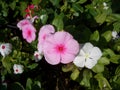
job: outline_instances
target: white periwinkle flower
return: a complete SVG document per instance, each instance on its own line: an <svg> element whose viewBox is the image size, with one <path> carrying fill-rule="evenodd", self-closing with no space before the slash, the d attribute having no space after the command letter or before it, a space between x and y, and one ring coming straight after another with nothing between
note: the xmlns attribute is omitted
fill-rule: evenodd
<svg viewBox="0 0 120 90"><path fill-rule="evenodd" d="M37 51L34 52L34 56L35 62L41 61L40 60L42 59L43 55Z"/></svg>
<svg viewBox="0 0 120 90"><path fill-rule="evenodd" d="M19 74L23 73L24 70L22 69L24 68L23 65L18 64L14 64L13 68L14 72L14 74Z"/></svg>
<svg viewBox="0 0 120 90"><path fill-rule="evenodd" d="M9 54L11 53L12 49L12 45L9 43L2 43L4 44L0 44L0 52L3 57L4 57Z"/></svg>
<svg viewBox="0 0 120 90"><path fill-rule="evenodd" d="M87 42L89 43L85 43L83 47L81 48L79 53L77 57L75 58L73 62L77 67L82 67L80 68L85 67L87 67L85 68L91 69L96 65L98 60L99 60L102 55L102 54L101 50L97 47L94 47L91 43Z"/></svg>
<svg viewBox="0 0 120 90"><path fill-rule="evenodd" d="M112 35L113 39L115 39L119 38L119 36L117 32L116 31L112 31Z"/></svg>

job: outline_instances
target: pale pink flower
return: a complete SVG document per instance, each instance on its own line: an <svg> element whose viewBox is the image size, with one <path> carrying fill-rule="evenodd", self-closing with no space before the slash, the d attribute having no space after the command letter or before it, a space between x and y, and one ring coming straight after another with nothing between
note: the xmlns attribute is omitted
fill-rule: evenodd
<svg viewBox="0 0 120 90"><path fill-rule="evenodd" d="M54 33L55 31L54 27L51 25L45 25L41 27L39 32L38 43L38 50L41 54L42 52L42 47L44 42L46 38L47 37L48 37Z"/></svg>
<svg viewBox="0 0 120 90"><path fill-rule="evenodd" d="M22 27L22 33L24 40L25 38L27 42L30 43L35 40L36 36L35 34L36 30L33 26L32 24L27 24L29 25L24 25L26 26Z"/></svg>
<svg viewBox="0 0 120 90"><path fill-rule="evenodd" d="M31 23L28 19L24 19L22 20L17 23L17 27L21 30L22 30L22 27L26 25L31 24Z"/></svg>
<svg viewBox="0 0 120 90"><path fill-rule="evenodd" d="M47 40L44 41L43 50L44 56L46 60L49 64L55 65L61 63L66 64L72 62L75 58L79 51L79 43L75 40L73 39L72 35L67 32L62 31L60 32L56 32L56 33L52 35L45 39Z"/></svg>
<svg viewBox="0 0 120 90"><path fill-rule="evenodd" d="M9 43L4 43L0 45L0 52L3 57L4 57L9 54L11 53L12 49L12 45Z"/></svg>

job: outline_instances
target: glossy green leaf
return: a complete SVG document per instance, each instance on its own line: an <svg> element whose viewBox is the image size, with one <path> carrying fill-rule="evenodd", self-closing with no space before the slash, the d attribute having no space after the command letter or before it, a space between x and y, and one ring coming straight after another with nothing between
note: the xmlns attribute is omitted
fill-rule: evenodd
<svg viewBox="0 0 120 90"><path fill-rule="evenodd" d="M60 1L61 0L50 0L50 1L54 6L58 6Z"/></svg>
<svg viewBox="0 0 120 90"><path fill-rule="evenodd" d="M80 0L76 3L78 3L82 4L86 2L88 0Z"/></svg>
<svg viewBox="0 0 120 90"><path fill-rule="evenodd" d="M75 11L80 11L82 14L83 10L83 6L82 8L79 4L74 3L73 2L72 7Z"/></svg>
<svg viewBox="0 0 120 90"><path fill-rule="evenodd" d="M105 77L102 77L104 76L100 73L94 76L98 82L100 89L102 90L106 88L110 88L108 89L111 90L112 89L109 83Z"/></svg>
<svg viewBox="0 0 120 90"><path fill-rule="evenodd" d="M92 72L89 70L85 69L83 72L83 78L81 82L79 83L82 85L87 86L85 87L90 87L90 80L92 77Z"/></svg>
<svg viewBox="0 0 120 90"><path fill-rule="evenodd" d="M106 65L110 64L110 59L109 59L106 57L101 57L98 62L100 64Z"/></svg>
<svg viewBox="0 0 120 90"><path fill-rule="evenodd" d="M29 78L28 77L26 84L26 90L31 90L32 89L32 85L33 83L31 79Z"/></svg>
<svg viewBox="0 0 120 90"><path fill-rule="evenodd" d="M94 34L91 34L90 40L95 41L99 41L99 32L97 30L92 33Z"/></svg>
<svg viewBox="0 0 120 90"><path fill-rule="evenodd" d="M11 67L12 69L11 60L10 62L11 58L9 57L5 57L7 58L2 59L2 64L9 73L11 73Z"/></svg>
<svg viewBox="0 0 120 90"><path fill-rule="evenodd" d="M23 86L18 82L14 82L16 83L12 83L9 87L9 90L25 90Z"/></svg>
<svg viewBox="0 0 120 90"><path fill-rule="evenodd" d="M58 31L64 30L63 29L64 25L63 20L64 14L62 12L60 15L56 15L52 23L52 24L56 26Z"/></svg>
<svg viewBox="0 0 120 90"><path fill-rule="evenodd" d="M33 4L38 5L40 2L40 0L32 0Z"/></svg>
<svg viewBox="0 0 120 90"><path fill-rule="evenodd" d="M46 23L48 19L48 15L46 14L41 15L40 17L42 24L46 24Z"/></svg>
<svg viewBox="0 0 120 90"><path fill-rule="evenodd" d="M28 68L33 69L37 67L39 65L36 63L29 65Z"/></svg>
<svg viewBox="0 0 120 90"><path fill-rule="evenodd" d="M106 40L108 43L112 38L112 32L111 31L107 31L102 34L102 35Z"/></svg>
<svg viewBox="0 0 120 90"><path fill-rule="evenodd" d="M101 13L103 14L98 14L95 18L96 22L100 24L103 24L105 21L107 16L106 13Z"/></svg>
<svg viewBox="0 0 120 90"><path fill-rule="evenodd" d="M97 64L91 69L96 73L100 73L104 71L104 65L102 64Z"/></svg>
<svg viewBox="0 0 120 90"><path fill-rule="evenodd" d="M72 64L68 64L63 66L62 67L62 71L64 72L68 72L73 70L74 69L74 65Z"/></svg>
<svg viewBox="0 0 120 90"><path fill-rule="evenodd" d="M114 63L118 64L120 59L120 55L115 55L111 57L110 60L113 64Z"/></svg>
<svg viewBox="0 0 120 90"><path fill-rule="evenodd" d="M76 80L78 77L80 73L80 71L76 68L72 73L70 77L71 77L72 80Z"/></svg>

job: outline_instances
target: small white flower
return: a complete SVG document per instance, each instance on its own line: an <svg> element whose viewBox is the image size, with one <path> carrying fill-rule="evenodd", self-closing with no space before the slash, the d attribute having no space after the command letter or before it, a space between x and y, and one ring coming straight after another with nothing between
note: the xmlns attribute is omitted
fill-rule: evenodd
<svg viewBox="0 0 120 90"><path fill-rule="evenodd" d="M41 60L43 56L42 54L37 51L35 51L34 56L35 62L37 62Z"/></svg>
<svg viewBox="0 0 120 90"><path fill-rule="evenodd" d="M6 44L1 44L0 47L0 52L3 57L4 57L9 54L11 53L12 49L12 45L9 43L4 43Z"/></svg>
<svg viewBox="0 0 120 90"><path fill-rule="evenodd" d="M85 66L86 67L89 69L93 68L97 63L97 62L100 58L102 56L102 52L101 51L98 47L94 47L91 43L85 43L84 45L80 50L79 54L75 59L73 62L77 67L81 67L81 68Z"/></svg>
<svg viewBox="0 0 120 90"><path fill-rule="evenodd" d="M108 7L106 2L103 2L103 6L105 7L102 8L106 10L110 7Z"/></svg>
<svg viewBox="0 0 120 90"><path fill-rule="evenodd" d="M117 32L116 31L112 31L112 35L113 39L115 39L119 38L119 36Z"/></svg>
<svg viewBox="0 0 120 90"><path fill-rule="evenodd" d="M13 70L14 70L14 74L19 74L23 73L23 65L15 64L14 63Z"/></svg>

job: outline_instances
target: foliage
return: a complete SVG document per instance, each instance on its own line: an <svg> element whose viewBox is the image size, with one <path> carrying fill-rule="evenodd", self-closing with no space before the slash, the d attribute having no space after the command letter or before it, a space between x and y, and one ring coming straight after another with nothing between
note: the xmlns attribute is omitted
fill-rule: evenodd
<svg viewBox="0 0 120 90"><path fill-rule="evenodd" d="M50 90L48 89L55 90L77 90L81 89L90 90L120 90L120 38L113 39L112 35L112 31L116 31L119 36L120 28L120 9L119 0L27 0L29 1L21 0L0 0L0 11L1 9L0 16L0 43L11 43L13 47L11 52L8 56L4 57L0 56L0 63L1 79L0 90L7 90L8 87L12 90ZM80 68L76 67L73 63L70 63L65 65L61 64L57 65L50 65L46 62L44 56L39 62L35 62L34 57L34 53L37 49L37 45L38 41L37 39L31 43L27 43L22 36L22 32L17 28L17 24L21 19L25 18L26 13L25 10L29 4L33 4L37 7L33 11L32 16L38 16L39 18L35 20L34 25L37 31L37 36L41 26L48 24L53 24L57 31L64 30L72 34L75 39L81 44L88 42L91 42L93 45L98 46L101 50L103 55L98 61L98 63L91 69L84 68ZM24 66L24 72L18 75L13 73L13 64L20 64ZM107 3L106 7L103 3Z"/></svg>

